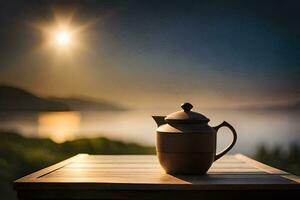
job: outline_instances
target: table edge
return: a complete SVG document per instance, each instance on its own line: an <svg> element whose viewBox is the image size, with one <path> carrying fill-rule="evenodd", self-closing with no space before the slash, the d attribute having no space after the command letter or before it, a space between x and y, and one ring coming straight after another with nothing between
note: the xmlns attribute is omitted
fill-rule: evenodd
<svg viewBox="0 0 300 200"><path fill-rule="evenodd" d="M72 186L77 186L81 188L86 184L88 184L90 188L92 186L98 189L122 189L127 188L128 190L132 189L136 190L138 186L145 186L149 189L158 189L160 188L174 190L209 190L219 188L231 188L246 189L284 189L282 190L291 189L295 189L300 190L300 177L290 174L286 172L264 164L241 154L234 154L233 156L242 161L249 163L262 170L270 174L278 175L284 178L294 181L296 183L286 184L264 184L255 186L257 185L250 184L229 184L231 185L226 184L202 185L195 185L173 184L149 184L141 183L143 184L121 183L89 183L71 182ZM58 169L75 160L82 157L91 156L88 154L78 154L65 160L50 166L42 169L23 177L18 179L13 182L13 186L15 190L32 189L38 184L41 189L47 186L54 185L53 183L41 182L32 182L37 178ZM62 182L60 183L55 183L55 185L60 186L65 186L71 183L67 182ZM143 156L156 156L154 155L140 155ZM113 156L111 155L100 155L103 156ZM123 155L126 156L135 156L133 155Z"/></svg>

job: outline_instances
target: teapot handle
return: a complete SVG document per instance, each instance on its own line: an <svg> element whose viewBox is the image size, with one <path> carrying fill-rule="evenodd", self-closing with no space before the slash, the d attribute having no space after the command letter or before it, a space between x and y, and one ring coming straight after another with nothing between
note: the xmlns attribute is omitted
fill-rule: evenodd
<svg viewBox="0 0 300 200"><path fill-rule="evenodd" d="M230 151L235 144L237 140L237 134L235 130L228 122L224 121L221 124L215 127L213 127L216 131L217 133L218 131L221 127L228 127L232 132L233 136L233 140L231 144L220 153L216 155L215 154L215 158L214 161L218 160L220 158L225 155L228 151Z"/></svg>

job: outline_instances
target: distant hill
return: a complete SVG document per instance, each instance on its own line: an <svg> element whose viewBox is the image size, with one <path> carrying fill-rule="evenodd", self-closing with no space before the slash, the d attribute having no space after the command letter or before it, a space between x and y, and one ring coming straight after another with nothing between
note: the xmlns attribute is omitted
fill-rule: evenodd
<svg viewBox="0 0 300 200"><path fill-rule="evenodd" d="M283 105L271 106L270 106L265 109L269 109L273 110L277 109L288 110L300 110L300 101L296 101L298 102L295 102Z"/></svg>
<svg viewBox="0 0 300 200"><path fill-rule="evenodd" d="M247 110L260 110L277 111L299 111L300 109L300 101L295 101L291 103L286 103L274 105L269 105L253 106L249 106L239 107L236 109Z"/></svg>
<svg viewBox="0 0 300 200"><path fill-rule="evenodd" d="M37 96L29 92L22 89L10 86L2 85L0 87L0 111L67 111L71 109L67 106L67 105L40 97Z"/></svg>
<svg viewBox="0 0 300 200"><path fill-rule="evenodd" d="M65 111L74 110L78 111L85 110L103 110L107 111L108 110L124 110L126 109L113 103L101 100L101 101L78 98L57 98L55 97L51 98L41 97L31 93L23 89L11 86L5 85L0 85L0 112L21 111Z"/></svg>
<svg viewBox="0 0 300 200"><path fill-rule="evenodd" d="M73 97L75 98L49 98L54 101L62 103L68 106L70 109L75 110L87 111L98 110L106 111L117 110L126 110L125 108L107 101L105 101L93 100L89 98L82 99Z"/></svg>

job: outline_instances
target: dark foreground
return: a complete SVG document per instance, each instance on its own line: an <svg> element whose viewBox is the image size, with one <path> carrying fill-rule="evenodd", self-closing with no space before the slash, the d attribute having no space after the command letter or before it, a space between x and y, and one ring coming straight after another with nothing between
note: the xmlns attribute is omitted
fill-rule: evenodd
<svg viewBox="0 0 300 200"><path fill-rule="evenodd" d="M155 154L155 148L142 146L136 144L114 141L104 138L84 139L80 139L60 144L55 143L49 139L26 138L15 133L9 132L0 132L0 193L2 198L8 200L16 199L16 195L12 188L12 181L32 172L53 164L80 153L101 154Z"/></svg>
<svg viewBox="0 0 300 200"><path fill-rule="evenodd" d="M0 131L0 193L3 199L11 200L16 199L15 193L12 188L12 181L25 175L73 156L79 153L100 154L155 154L155 147L146 147L135 144L130 144L117 141L113 141L105 138L83 139L57 144L48 139L26 138L16 133ZM287 171L293 174L300 175L300 149L297 145L292 145L288 152L284 152L279 148L269 149L269 150L262 146L258 148L256 154L252 157L257 160L280 169Z"/></svg>

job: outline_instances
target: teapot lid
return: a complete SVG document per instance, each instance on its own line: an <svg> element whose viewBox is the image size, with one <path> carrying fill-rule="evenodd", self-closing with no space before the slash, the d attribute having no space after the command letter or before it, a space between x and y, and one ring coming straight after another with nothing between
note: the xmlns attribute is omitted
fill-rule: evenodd
<svg viewBox="0 0 300 200"><path fill-rule="evenodd" d="M200 113L191 111L191 110L193 107L193 105L189 103L182 103L181 106L182 110L177 111L170 114L165 117L165 119L167 122L176 123L194 123L209 122L210 120L208 118L201 114Z"/></svg>

